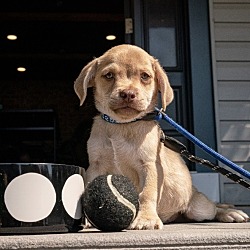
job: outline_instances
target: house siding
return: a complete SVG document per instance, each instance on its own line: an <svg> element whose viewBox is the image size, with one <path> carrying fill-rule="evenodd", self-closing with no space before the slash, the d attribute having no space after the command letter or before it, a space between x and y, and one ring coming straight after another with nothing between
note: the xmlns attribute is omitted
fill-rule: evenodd
<svg viewBox="0 0 250 250"><path fill-rule="evenodd" d="M250 0L210 0L210 16L211 38L213 65L214 95L216 111L217 137L218 150L226 157L248 170L250 170ZM250 193L245 189L225 178L221 178L221 201L233 203L240 206L246 206L250 205Z"/></svg>

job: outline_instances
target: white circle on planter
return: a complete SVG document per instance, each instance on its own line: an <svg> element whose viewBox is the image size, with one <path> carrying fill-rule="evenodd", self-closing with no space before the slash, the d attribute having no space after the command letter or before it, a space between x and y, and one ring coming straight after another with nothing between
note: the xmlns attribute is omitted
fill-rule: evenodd
<svg viewBox="0 0 250 250"><path fill-rule="evenodd" d="M63 187L62 192L62 200L64 207L66 211L69 215L71 217L74 219L80 219L82 216L82 210L81 197L83 193L84 189L84 185L83 178L82 176L78 174L74 174L67 179Z"/></svg>
<svg viewBox="0 0 250 250"><path fill-rule="evenodd" d="M55 205L56 201L56 193L54 188L52 184L49 179L40 174L34 173L27 173L17 177L10 182L5 191L4 196L4 200L8 211L12 217L19 221L26 222L35 222L43 219L49 216L53 209Z"/></svg>

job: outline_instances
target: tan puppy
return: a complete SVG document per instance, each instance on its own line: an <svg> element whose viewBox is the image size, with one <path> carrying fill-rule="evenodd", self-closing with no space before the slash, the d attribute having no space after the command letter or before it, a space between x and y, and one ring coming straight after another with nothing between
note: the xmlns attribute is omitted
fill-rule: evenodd
<svg viewBox="0 0 250 250"><path fill-rule="evenodd" d="M113 124L106 121L99 115L95 117L90 137L88 142L89 166L87 170L87 182L91 181L96 177L103 174L121 174L129 177L137 188L140 195L140 209L136 218L132 224L130 229L161 229L163 224L174 220L181 214L187 218L195 221L214 220L225 222L243 222L248 220L248 216L242 211L229 208L219 208L204 195L193 188L189 171L181 157L176 153L165 147L160 141L162 131L155 121L134 120L141 118L153 110L157 103L157 92L161 91L162 106L164 110L173 98L173 92L166 75L156 59L140 48L130 45L120 45L109 50L102 56L91 61L81 72L74 85L76 92L82 105L86 96L88 87L94 87L95 104L100 113L107 115L120 124Z"/></svg>

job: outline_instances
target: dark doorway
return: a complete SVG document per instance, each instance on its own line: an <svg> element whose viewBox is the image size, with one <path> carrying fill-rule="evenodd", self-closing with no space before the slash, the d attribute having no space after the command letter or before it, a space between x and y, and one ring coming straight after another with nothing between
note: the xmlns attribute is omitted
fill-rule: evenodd
<svg viewBox="0 0 250 250"><path fill-rule="evenodd" d="M92 1L74 0L9 0L1 2L0 13L0 39L1 43L0 50L1 68L0 85L0 161L19 161L47 162L56 161L60 163L65 163L81 165L88 165L82 144L86 139L91 119L94 114L91 95L85 107L79 107L79 101L74 92L73 84L81 70L88 62L104 53L107 49L124 42L124 1L110 0L96 0ZM8 40L7 35L17 35L17 40ZM115 35L116 40L107 40L106 35ZM26 72L17 71L17 67L26 67ZM51 123L45 122L51 120ZM89 104L90 108L86 108Z"/></svg>

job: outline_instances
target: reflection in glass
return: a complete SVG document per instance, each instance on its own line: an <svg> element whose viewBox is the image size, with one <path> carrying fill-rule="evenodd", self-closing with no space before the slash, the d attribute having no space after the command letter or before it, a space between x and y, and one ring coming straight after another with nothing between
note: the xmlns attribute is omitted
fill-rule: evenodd
<svg viewBox="0 0 250 250"><path fill-rule="evenodd" d="M157 58L164 67L177 67L177 59L176 24L176 0L169 1L159 0L156 1L152 0L149 1L145 1L145 4L147 4L147 8L149 35L148 45L150 54Z"/></svg>

